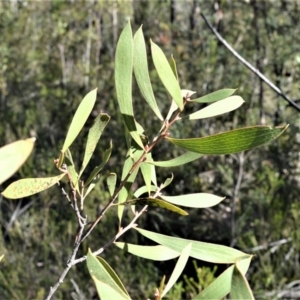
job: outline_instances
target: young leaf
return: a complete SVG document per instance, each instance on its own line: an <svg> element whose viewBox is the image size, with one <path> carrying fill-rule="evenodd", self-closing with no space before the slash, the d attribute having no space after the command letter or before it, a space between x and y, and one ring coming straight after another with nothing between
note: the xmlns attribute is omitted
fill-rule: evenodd
<svg viewBox="0 0 300 300"><path fill-rule="evenodd" d="M100 171L101 171L108 161L110 157L112 150L112 143L110 140L110 147L104 151L103 158L103 159L102 163L98 166L94 168L94 169L88 178L85 182L84 188L85 187L86 187L90 184Z"/></svg>
<svg viewBox="0 0 300 300"><path fill-rule="evenodd" d="M229 264L234 263L239 260L244 259L251 257L251 255L242 252L233 248L227 247L225 246L190 240L174 237L168 236L153 232L138 228L133 228L144 236L154 241L175 251L181 252L189 243L192 243L192 248L190 256L200 260L215 263L225 264Z"/></svg>
<svg viewBox="0 0 300 300"><path fill-rule="evenodd" d="M85 199L87 196L93 189L98 182L99 182L100 178L100 174L96 175L90 183L87 190L86 191L86 192L83 199Z"/></svg>
<svg viewBox="0 0 300 300"><path fill-rule="evenodd" d="M186 117L192 120L208 118L227 113L236 109L241 106L244 102L244 100L239 96L233 96L229 97L214 103Z"/></svg>
<svg viewBox="0 0 300 300"><path fill-rule="evenodd" d="M110 173L108 177L107 178L107 183L110 195L112 197L114 193L116 185L117 177L116 173Z"/></svg>
<svg viewBox="0 0 300 300"><path fill-rule="evenodd" d="M252 292L248 282L246 278L239 269L237 265L235 265L234 268L232 277L231 288L231 299L235 300L244 299L255 299Z"/></svg>
<svg viewBox="0 0 300 300"><path fill-rule="evenodd" d="M73 118L66 137L62 150L63 153L67 150L74 141L83 127L91 112L94 106L96 99L97 93L97 89L94 89L86 95L82 101L77 109Z"/></svg>
<svg viewBox="0 0 300 300"><path fill-rule="evenodd" d="M27 138L29 139L21 140L17 141L4 146L0 148L0 185L6 180L12 176L24 163L32 152L35 140L35 138Z"/></svg>
<svg viewBox="0 0 300 300"><path fill-rule="evenodd" d="M116 50L115 65L115 81L118 104L119 104L121 114L122 114L124 122L130 134L137 144L143 149L143 144L139 135L137 131L136 124L134 117L133 109L132 104L132 79L133 57L133 43L132 32L130 22L128 22L121 34L118 42Z"/></svg>
<svg viewBox="0 0 300 300"><path fill-rule="evenodd" d="M174 144L187 150L198 153L215 155L236 153L241 151L248 150L266 143L271 141L279 136L287 129L288 125L287 125L283 127L283 126L272 128L268 126L255 126L242 128L229 131L205 137L198 138L184 139L176 139L168 137L166 138Z"/></svg>
<svg viewBox="0 0 300 300"><path fill-rule="evenodd" d="M131 299L129 295L121 281L115 272L103 258L94 256L89 249L87 256L87 266L90 274L96 286L99 297L103 300L107 300L116 299L125 300Z"/></svg>
<svg viewBox="0 0 300 300"><path fill-rule="evenodd" d="M187 152L182 155L170 160L166 161L152 161L147 159L147 163L160 167L176 167L193 161L199 158L204 155L198 153L192 152Z"/></svg>
<svg viewBox="0 0 300 300"><path fill-rule="evenodd" d="M74 165L69 165L71 166L67 166L68 171L70 175L72 182L74 186L78 192L79 193L80 193L78 181L79 178Z"/></svg>
<svg viewBox="0 0 300 300"><path fill-rule="evenodd" d="M191 102L204 103L210 103L218 101L226 98L232 95L236 90L237 89L222 89L220 90L219 90L201 97L196 99L190 100Z"/></svg>
<svg viewBox="0 0 300 300"><path fill-rule="evenodd" d="M214 206L218 204L223 200L226 198L224 197L219 197L212 194L202 193L197 193L195 194L191 194L176 196L166 196L160 195L160 199L161 198L167 201L176 205L184 206L184 207L205 208Z"/></svg>
<svg viewBox="0 0 300 300"><path fill-rule="evenodd" d="M16 199L26 197L37 193L45 190L49 188L58 182L61 178L65 176L66 174L65 175L64 173L54 177L42 178L34 178L22 179L14 182L7 187L2 193L3 196L10 199Z"/></svg>
<svg viewBox="0 0 300 300"><path fill-rule="evenodd" d="M151 48L152 58L157 72L163 84L169 93L180 110L183 110L183 99L181 95L181 92L179 84L171 68L169 63L162 50L154 43L150 40L151 44Z"/></svg>
<svg viewBox="0 0 300 300"><path fill-rule="evenodd" d="M159 109L156 102L149 76L148 69L147 56L145 42L142 28L141 26L134 36L134 62L133 66L135 77L141 93L153 111L162 122L163 118Z"/></svg>
<svg viewBox="0 0 300 300"><path fill-rule="evenodd" d="M170 185L174 178L174 176L175 175L171 174L171 177L166 179L164 183L161 185L161 189L163 189L167 187L169 185Z"/></svg>
<svg viewBox="0 0 300 300"><path fill-rule="evenodd" d="M161 297L164 297L167 293L174 285L175 284L182 273L185 267L189 257L191 249L192 244L190 243L184 248L177 262L175 267L167 284L164 289L163 294L162 292Z"/></svg>
<svg viewBox="0 0 300 300"><path fill-rule="evenodd" d="M120 242L115 242L114 244L118 247L132 254L146 259L158 261L164 261L176 258L180 255L180 253L169 248L160 245L154 246L144 246L131 244Z"/></svg>
<svg viewBox="0 0 300 300"><path fill-rule="evenodd" d="M127 202L118 203L118 205L146 205L150 206L163 208L179 214L184 216L188 215L188 213L180 208L165 201L159 199L151 198L138 198L140 199L136 199L125 201Z"/></svg>
<svg viewBox="0 0 300 300"><path fill-rule="evenodd" d="M80 178L92 156L103 131L110 119L110 118L111 117L104 113L100 113L96 118L93 125L89 131L88 137L86 145L84 157L83 161L82 166L79 173L79 178Z"/></svg>

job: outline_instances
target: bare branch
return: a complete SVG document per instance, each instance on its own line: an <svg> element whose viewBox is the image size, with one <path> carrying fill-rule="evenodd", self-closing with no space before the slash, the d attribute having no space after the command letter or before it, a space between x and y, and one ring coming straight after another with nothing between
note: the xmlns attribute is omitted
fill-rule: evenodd
<svg viewBox="0 0 300 300"><path fill-rule="evenodd" d="M257 69L253 66L247 61L230 46L227 42L218 32L212 25L208 20L205 15L201 12L201 15L204 20L210 29L217 38L234 56L242 63L254 73L268 85L279 95L283 98L293 107L300 112L300 108L297 104L281 91L281 89L279 88L273 83Z"/></svg>

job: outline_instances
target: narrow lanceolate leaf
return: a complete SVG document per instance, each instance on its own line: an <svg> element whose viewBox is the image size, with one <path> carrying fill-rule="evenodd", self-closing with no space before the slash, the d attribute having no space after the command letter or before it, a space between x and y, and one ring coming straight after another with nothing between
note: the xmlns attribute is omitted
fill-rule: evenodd
<svg viewBox="0 0 300 300"><path fill-rule="evenodd" d="M151 188L152 168L151 168L152 166L146 163L142 162L140 168L141 168L141 172L146 186L147 186L148 192L148 196L150 196Z"/></svg>
<svg viewBox="0 0 300 300"><path fill-rule="evenodd" d="M116 49L115 66L115 79L117 98L121 114L122 114L124 122L129 132L132 137L141 148L145 147L144 146L137 131L136 124L134 117L132 102L132 80L133 58L133 42L131 26L129 21L121 33Z"/></svg>
<svg viewBox="0 0 300 300"><path fill-rule="evenodd" d="M110 119L110 118L111 117L104 113L100 113L96 118L93 125L89 131L88 137L85 150L84 157L82 164L82 166L79 173L79 179L86 167L92 156L103 131Z"/></svg>
<svg viewBox="0 0 300 300"><path fill-rule="evenodd" d="M103 155L103 159L102 163L98 166L94 168L94 169L88 178L85 182L84 187L87 187L99 173L101 171L108 161L110 157L112 150L112 143L110 140L110 147L104 151Z"/></svg>
<svg viewBox="0 0 300 300"><path fill-rule="evenodd" d="M172 173L170 178L167 178L163 184L161 185L161 189L163 189L167 187L169 185L170 185L174 178L174 177L173 173Z"/></svg>
<svg viewBox="0 0 300 300"><path fill-rule="evenodd" d="M191 100L192 102L205 103L210 103L218 101L226 98L232 95L236 90L237 89L222 89L220 90L219 90L201 97L196 99Z"/></svg>
<svg viewBox="0 0 300 300"><path fill-rule="evenodd" d="M147 56L145 42L143 34L142 28L141 26L134 36L134 65L133 63L134 74L141 93L149 105L151 109L152 109L159 119L163 121L163 118L159 109L156 102L149 76L148 69Z"/></svg>
<svg viewBox="0 0 300 300"><path fill-rule="evenodd" d="M248 282L244 274L239 270L238 265L235 265L234 268L232 277L231 288L231 299L235 300L244 299L255 299L252 292Z"/></svg>
<svg viewBox="0 0 300 300"><path fill-rule="evenodd" d="M218 299L219 299L223 298L230 293L231 289L233 271L235 266L234 265L230 267L225 271L215 280L212 283L193 299L194 300ZM249 256L248 258L237 261L236 264L239 268L242 274L246 274L247 271L249 267L252 257L253 256ZM240 298L243 299L245 298Z"/></svg>
<svg viewBox="0 0 300 300"><path fill-rule="evenodd" d="M229 97L214 103L186 117L191 120L208 118L227 113L236 109L241 106L244 102L244 100L239 96L233 96Z"/></svg>
<svg viewBox="0 0 300 300"><path fill-rule="evenodd" d="M135 162L140 158L143 153L143 151L132 146L128 151L126 157L124 165L122 172L122 175L121 180L124 180L131 170L132 167ZM121 203L126 201L133 182L134 182L135 179L139 170L139 167L136 167L130 175L125 185L121 190L118 197L118 203ZM118 213L119 221L121 222L122 217L124 209L124 206L118 206Z"/></svg>
<svg viewBox="0 0 300 300"><path fill-rule="evenodd" d="M226 198L224 197L219 197L212 194L202 193L197 193L193 194L190 194L178 196L164 196L162 195L159 197L173 204L182 206L187 207L201 208L205 208L214 206L218 204L223 200Z"/></svg>
<svg viewBox="0 0 300 300"><path fill-rule="evenodd" d="M171 55L170 64L170 66L174 74L176 79L177 79L178 82L179 80L179 79L177 71L177 67L176 62L173 56L174 55Z"/></svg>
<svg viewBox="0 0 300 300"><path fill-rule="evenodd" d="M91 276L94 281L99 297L103 300L118 299L122 300L126 300L131 299L129 295L121 281L117 275L114 271L104 259L100 257L95 257L89 249L87 256L87 265L89 272Z"/></svg>
<svg viewBox="0 0 300 300"><path fill-rule="evenodd" d="M14 174L24 163L32 152L34 146L35 138L27 138L29 139L21 140L17 141L4 146L0 148L0 184L2 183Z"/></svg>
<svg viewBox="0 0 300 300"><path fill-rule="evenodd" d="M180 256L172 273L170 278L161 295L161 297L164 297L167 293L174 285L175 284L182 273L185 267L189 257L191 249L192 244L190 243L184 248Z"/></svg>
<svg viewBox="0 0 300 300"><path fill-rule="evenodd" d="M163 84L180 110L183 110L183 99L181 95L181 92L179 84L177 79L173 72L171 67L168 61L163 52L156 44L151 41L151 48L152 58L157 72Z"/></svg>
<svg viewBox="0 0 300 300"><path fill-rule="evenodd" d="M88 186L88 187L86 191L83 199L85 199L88 195L94 188L97 183L99 182L100 178L100 174L98 174L98 176L97 174L95 178L94 176L94 178L90 183Z"/></svg>
<svg viewBox="0 0 300 300"><path fill-rule="evenodd" d="M180 208L163 200L152 198L141 198L137 199L129 200L125 202L119 203L119 205L146 205L156 207L158 207L169 210L173 212L177 213L181 215L188 215L188 213Z"/></svg>
<svg viewBox="0 0 300 300"><path fill-rule="evenodd" d="M75 166L73 165L71 165L67 167L69 175L70 175L72 182L74 186L78 192L79 193L80 193L79 188L79 179L78 174L75 169Z"/></svg>
<svg viewBox="0 0 300 300"><path fill-rule="evenodd" d="M175 251L181 252L189 243L192 243L192 247L191 251L190 256L195 258L201 260L214 263L227 264L234 263L239 260L244 259L251 257L251 255L242 252L233 248L227 247L225 246L208 243L190 240L174 237L168 236L153 232L138 228L133 228L144 236L154 241Z"/></svg>
<svg viewBox="0 0 300 300"><path fill-rule="evenodd" d="M231 266L226 270L216 279L206 288L199 294L191 300L198 300L217 299L222 299L227 296L230 292L231 288L231 281L234 268L234 266Z"/></svg>
<svg viewBox="0 0 300 300"><path fill-rule="evenodd" d="M97 89L94 89L86 95L79 105L73 118L66 137L62 150L63 153L68 149L80 132L89 116L94 106L96 99L97 93Z"/></svg>
<svg viewBox="0 0 300 300"><path fill-rule="evenodd" d="M114 193L116 185L117 177L116 173L110 173L108 177L107 178L107 183L110 195L112 197Z"/></svg>
<svg viewBox="0 0 300 300"><path fill-rule="evenodd" d="M147 160L146 162L153 165L160 167L175 167L180 166L193 161L199 158L204 155L198 153L192 152L187 152L182 155L170 160L166 161L155 161Z"/></svg>
<svg viewBox="0 0 300 300"><path fill-rule="evenodd" d="M131 244L120 242L115 242L114 244L118 247L132 254L146 259L158 261L164 261L176 258L180 255L180 253L171 249L168 248L160 245L154 246L144 246Z"/></svg>
<svg viewBox="0 0 300 300"><path fill-rule="evenodd" d="M168 137L166 138L174 144L187 150L198 153L215 155L236 153L241 151L248 150L253 148L264 144L271 141L276 138L280 135L287 129L288 125L287 125L283 127L283 126L272 128L268 126L256 126L243 128L225 132L205 137L200 138L182 139L176 139Z"/></svg>
<svg viewBox="0 0 300 300"><path fill-rule="evenodd" d="M67 174L62 174L54 177L42 178L34 178L22 179L15 182L14 182L7 187L2 193L3 196L10 199L16 199L26 197L40 192L45 190L49 188L58 182L61 178L65 176Z"/></svg>
<svg viewBox="0 0 300 300"><path fill-rule="evenodd" d="M148 188L145 186L140 187L138 190L136 190L133 195L136 198L138 198L143 194L148 192ZM152 185L151 186L151 191L154 192L157 190L157 187Z"/></svg>

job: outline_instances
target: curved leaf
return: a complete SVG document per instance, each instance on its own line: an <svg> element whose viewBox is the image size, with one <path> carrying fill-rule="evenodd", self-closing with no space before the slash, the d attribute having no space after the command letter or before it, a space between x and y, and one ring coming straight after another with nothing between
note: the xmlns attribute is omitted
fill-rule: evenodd
<svg viewBox="0 0 300 300"><path fill-rule="evenodd" d="M165 246L176 251L180 252L190 243L192 243L192 248L190 256L195 258L201 260L214 263L227 264L234 263L239 260L246 259L252 257L251 255L242 252L233 248L227 247L225 246L208 243L190 240L174 237L168 236L153 232L138 228L133 228L144 236L156 242L161 245Z"/></svg>
<svg viewBox="0 0 300 300"><path fill-rule="evenodd" d="M94 256L89 249L87 256L87 266L90 274L96 286L99 297L103 300L118 299L126 300L130 299L129 295L121 281L115 272L103 258Z"/></svg>
<svg viewBox="0 0 300 300"><path fill-rule="evenodd" d="M191 102L204 103L210 103L218 101L226 98L232 95L236 90L237 89L222 89L220 90L219 90L201 97L196 99L190 100Z"/></svg>
<svg viewBox="0 0 300 300"><path fill-rule="evenodd" d="M174 285L182 273L185 267L189 257L191 249L192 244L190 243L184 248L180 256L172 273L170 278L161 295L161 297L164 297L167 293Z"/></svg>
<svg viewBox="0 0 300 300"><path fill-rule="evenodd" d="M156 70L163 84L172 97L174 101L181 111L182 109L183 111L183 99L181 95L181 92L179 84L175 76L169 63L162 50L154 43L150 40L152 57Z"/></svg>
<svg viewBox="0 0 300 300"><path fill-rule="evenodd" d="M65 176L67 174L61 174L59 175L54 177L42 178L34 178L22 179L15 182L14 182L7 187L2 193L3 196L10 199L16 199L26 197L37 193L45 190L49 188L58 182L61 178Z"/></svg>
<svg viewBox="0 0 300 300"><path fill-rule="evenodd" d="M87 165L91 158L103 131L110 119L110 116L104 113L100 113L96 118L93 125L89 131L85 150L84 157L82 164L82 166L79 173L79 178L80 178Z"/></svg>
<svg viewBox="0 0 300 300"><path fill-rule="evenodd" d="M134 199L126 201L127 202L118 203L118 205L146 205L156 207L158 207L169 210L173 212L177 213L181 215L188 215L188 213L180 208L167 202L163 200L152 198L140 198L138 199Z"/></svg>
<svg viewBox="0 0 300 300"><path fill-rule="evenodd" d="M252 292L248 282L246 278L239 269L237 265L234 266L234 267L231 284L231 299L235 300L244 299L250 299L254 300L255 299Z"/></svg>
<svg viewBox="0 0 300 300"><path fill-rule="evenodd" d="M85 187L87 187L99 173L101 171L108 161L110 157L112 150L112 143L110 140L110 147L104 151L103 155L103 159L102 163L98 166L94 168L94 169L88 178L85 182L84 188Z"/></svg>
<svg viewBox="0 0 300 300"><path fill-rule="evenodd" d="M190 151L203 154L213 154L211 155L229 154L251 149L271 141L276 138L280 135L287 129L288 125L284 126L272 128L268 126L255 126L242 128L229 131L205 137L200 138L182 139L176 139L168 137L167 138L169 141L178 146Z"/></svg>
<svg viewBox="0 0 300 300"><path fill-rule="evenodd" d="M218 204L223 200L226 198L224 197L219 197L212 194L202 193L194 193L196 194L191 194L176 196L168 196L160 195L160 199L161 198L173 204L182 206L187 207L201 208L205 208L214 206Z"/></svg>
<svg viewBox="0 0 300 300"><path fill-rule="evenodd" d="M97 93L97 89L94 89L86 95L82 101L77 109L73 118L66 137L62 150L63 153L68 149L80 132L89 116L94 106L96 99Z"/></svg>
<svg viewBox="0 0 300 300"><path fill-rule="evenodd" d="M140 90L143 96L149 105L151 109L152 109L159 119L163 121L163 118L159 109L156 102L149 76L148 69L147 56L145 42L143 32L141 26L134 36L134 60L133 67L136 80Z"/></svg>
<svg viewBox="0 0 300 300"><path fill-rule="evenodd" d="M132 80L133 58L133 43L132 32L130 22L128 22L121 34L118 42L116 50L115 65L115 81L118 104L125 124L130 134L137 144L143 149L144 146L138 133L134 116L132 104Z"/></svg>
<svg viewBox="0 0 300 300"><path fill-rule="evenodd" d="M182 155L170 160L166 161L153 161L147 160L146 162L153 165L160 167L176 167L193 161L199 158L204 155L198 153L192 152L187 152Z"/></svg>
<svg viewBox="0 0 300 300"><path fill-rule="evenodd" d="M201 119L208 118L227 113L236 109L242 105L245 101L239 96L233 96L229 97L214 103L188 116L182 118L187 118L191 120Z"/></svg>
<svg viewBox="0 0 300 300"><path fill-rule="evenodd" d="M146 259L158 261L164 261L176 258L180 255L180 253L169 248L160 245L154 246L143 246L120 242L115 242L114 244L118 247L132 254Z"/></svg>
<svg viewBox="0 0 300 300"><path fill-rule="evenodd" d="M133 196L136 198L138 198L143 194L148 192L148 188L147 186L143 186L141 187L137 190L134 192ZM153 192L155 192L157 189L157 187L152 185L151 186L150 190Z"/></svg>
<svg viewBox="0 0 300 300"><path fill-rule="evenodd" d="M6 180L12 176L24 163L32 152L34 146L35 138L27 138L29 139L21 140L17 141L4 146L0 148L0 185Z"/></svg>
<svg viewBox="0 0 300 300"><path fill-rule="evenodd" d="M179 79L178 75L176 62L173 56L173 55L172 53L170 60L170 66L177 80L178 82L179 80Z"/></svg>

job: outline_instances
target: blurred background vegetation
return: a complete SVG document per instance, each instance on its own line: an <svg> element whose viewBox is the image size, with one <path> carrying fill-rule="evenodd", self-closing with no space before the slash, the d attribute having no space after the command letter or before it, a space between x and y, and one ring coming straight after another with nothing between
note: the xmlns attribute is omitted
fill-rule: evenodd
<svg viewBox="0 0 300 300"><path fill-rule="evenodd" d="M231 55L210 31L201 16L201 11L234 48L296 102L300 100L300 0L218 0L175 0L59 1L36 1L13 0L0 2L0 146L16 140L33 136L37 137L34 153L19 172L1 186L1 191L14 180L26 177L43 177L57 175L52 159L57 158L72 117L82 98L93 88L98 87L98 100L93 113L95 117L100 110L113 116L91 163L91 168L101 160L101 155L112 138L114 145L113 154L105 172L114 171L120 176L126 151L121 120L118 111L114 87L114 54L119 34L130 17L134 31L142 24L146 40L152 39L168 55L173 54L176 60L182 88L196 90L197 97L222 88L238 88L237 93L247 102L237 111L216 118L194 122L188 126L183 122L173 127L172 136L191 137L206 135L244 126L259 124L277 125L290 124L288 131L273 143L241 154L216 157L206 157L183 167L169 170L159 169L159 177L162 181L173 172L175 178L167 193L171 195L198 192L208 192L227 197L225 201L213 209L189 210L189 217L181 217L159 209L152 209L138 222L141 227L186 238L229 245L255 255L247 277L258 299L300 299L299 240L300 236L299 173L299 113ZM57 186L49 190L25 199L9 201L0 197L0 254L5 254L0 270L0 299L43 299L62 271L72 248L77 225L75 216ZM170 275L175 262L155 263L137 258L122 252L112 246L102 255L113 266L134 299L153 298L154 290L164 274ZM179 283L170 295L170 299L187 299L196 294L225 268L190 261ZM55 299L98 299L84 263L74 266L55 295ZM93 250L100 248L117 230L116 214L112 210L84 244L79 255L85 254L89 246ZM136 90L134 107L137 119L144 127L151 139L160 126ZM89 220L93 219L109 197L102 180L85 204ZM155 73L151 70L151 77L160 108L165 113L170 102ZM167 143L163 143L154 152L154 157L160 160L174 158L181 151ZM84 151L85 137L84 133L72 149L75 161L79 164ZM125 238L128 242L145 244L149 242L129 231Z"/></svg>

